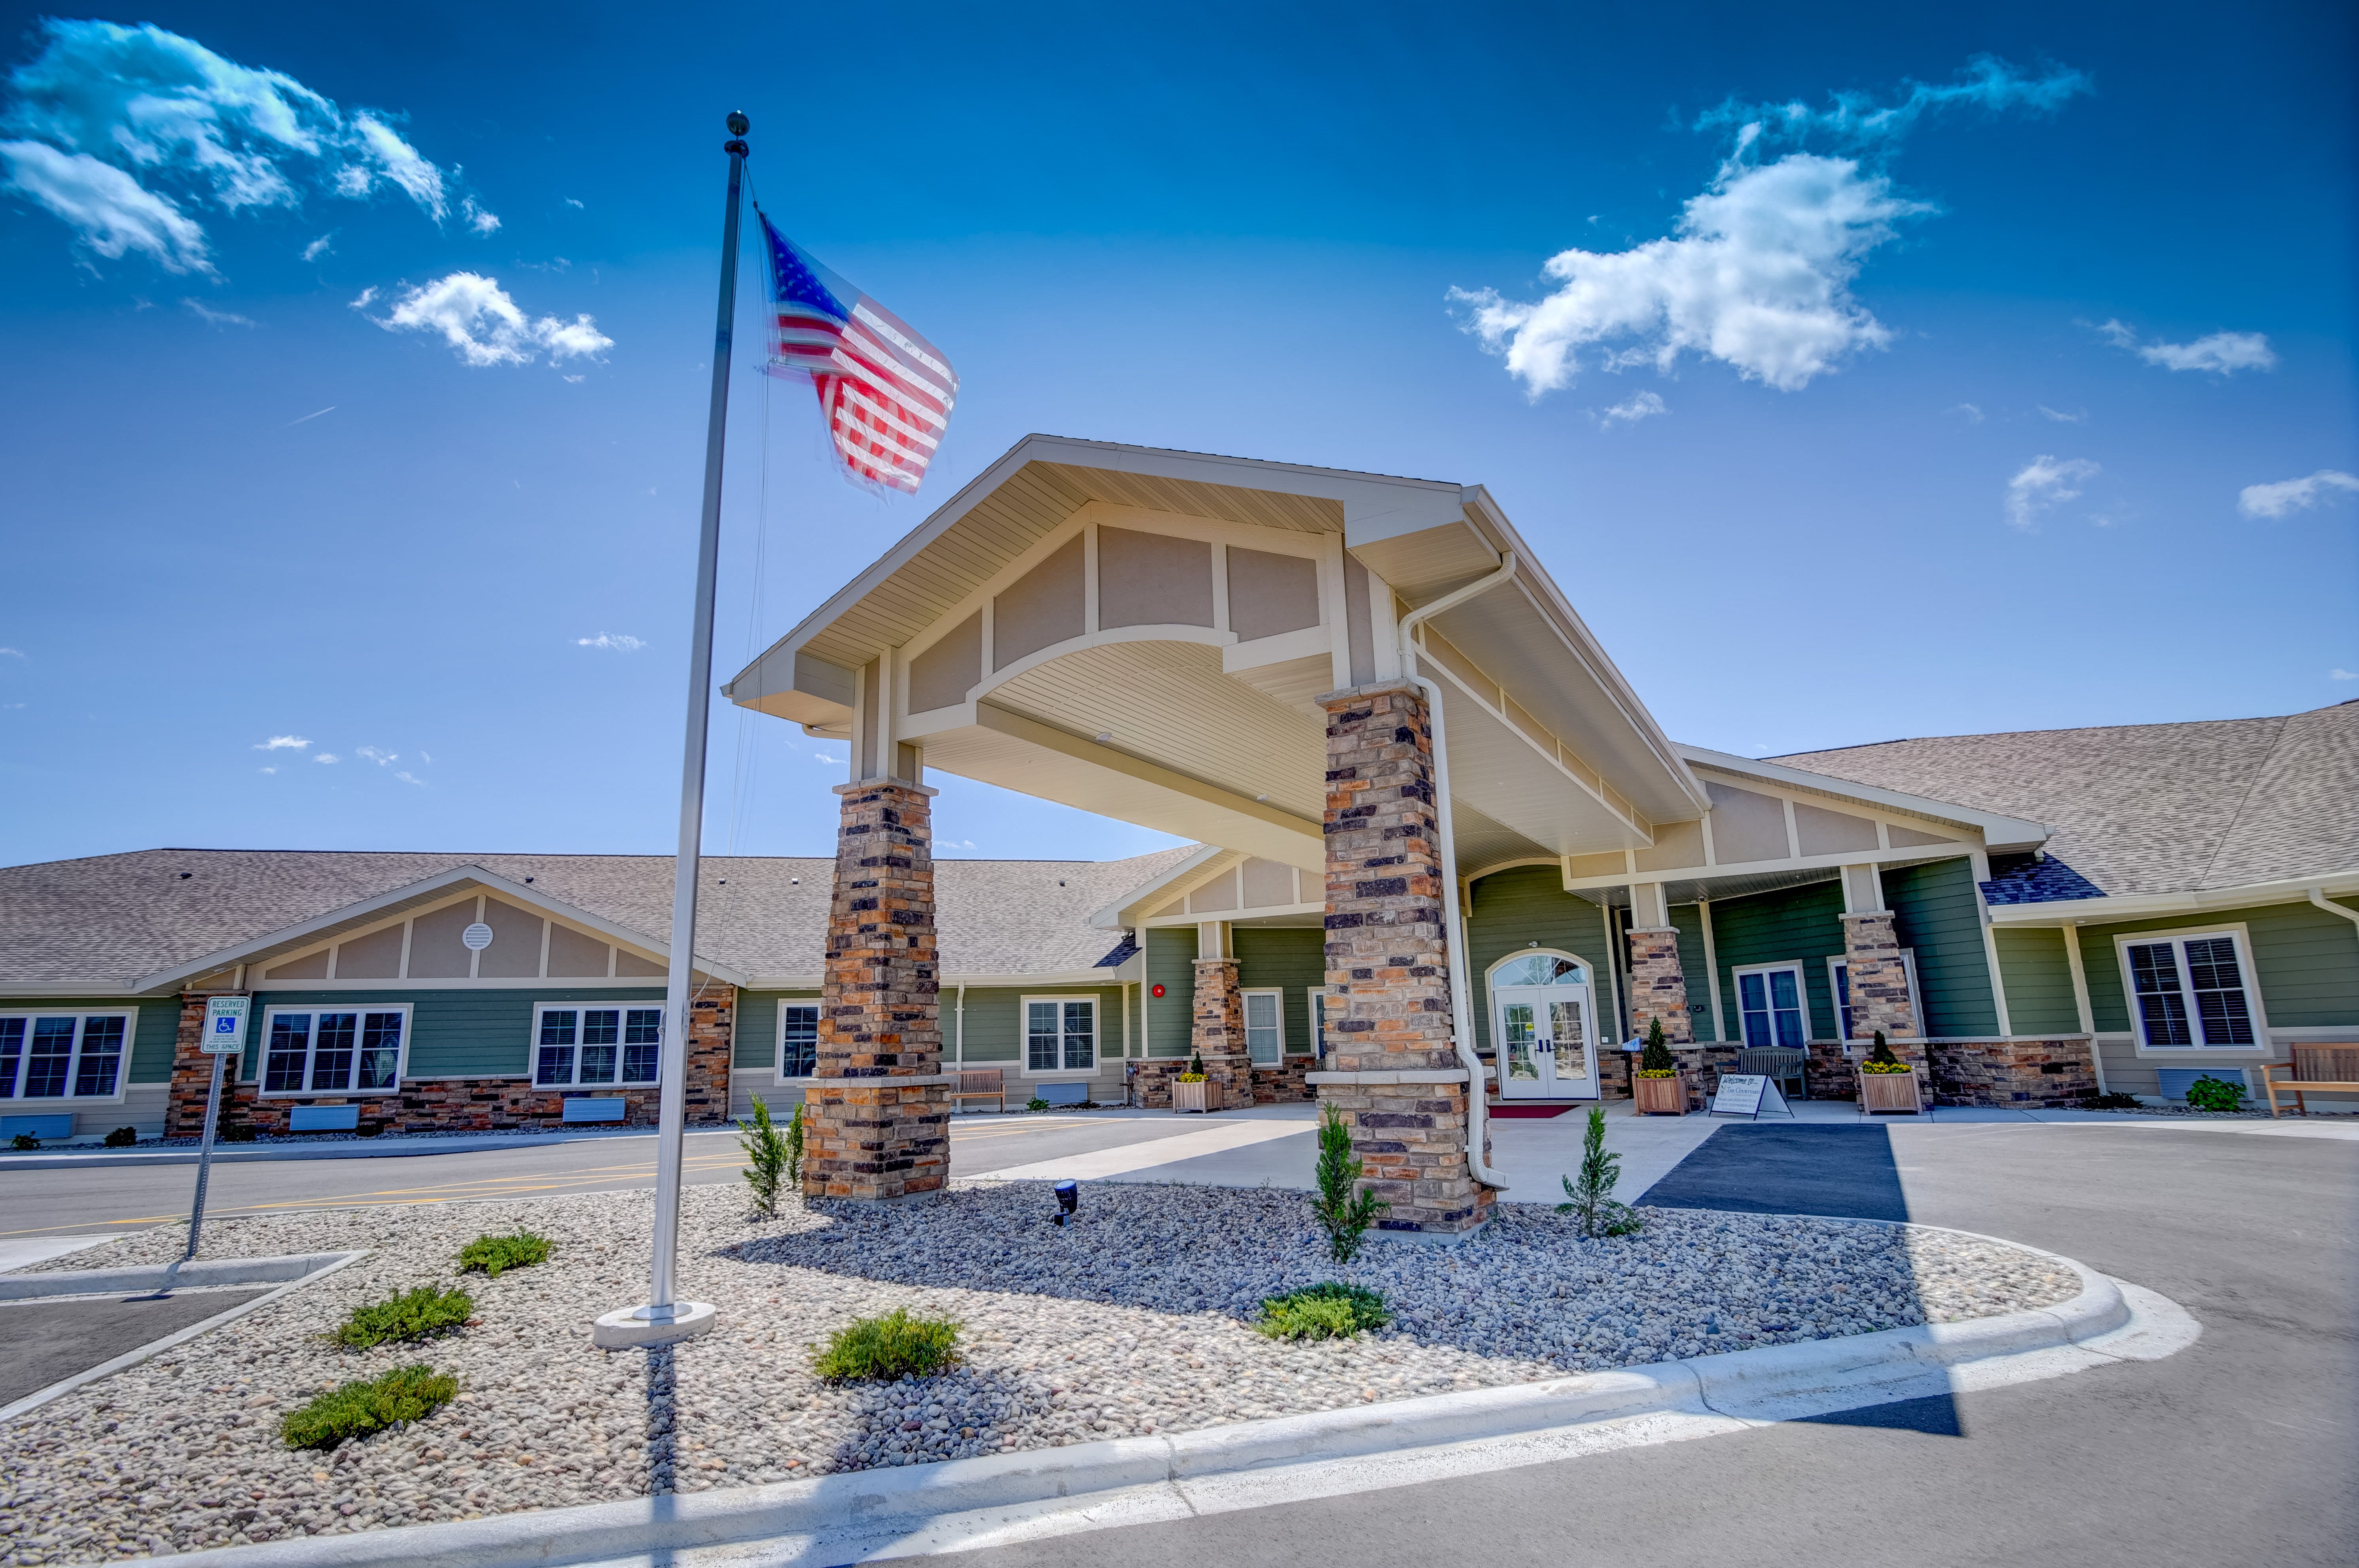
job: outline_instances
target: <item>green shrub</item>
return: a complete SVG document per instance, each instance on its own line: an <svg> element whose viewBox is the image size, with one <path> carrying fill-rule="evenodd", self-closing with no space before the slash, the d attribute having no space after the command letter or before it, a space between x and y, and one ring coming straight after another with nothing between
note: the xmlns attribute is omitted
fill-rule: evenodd
<svg viewBox="0 0 2359 1568"><path fill-rule="evenodd" d="M533 1267L547 1260L552 1243L539 1235L520 1230L513 1235L483 1235L465 1245L458 1258L461 1272L481 1271L495 1279L506 1269Z"/></svg>
<svg viewBox="0 0 2359 1568"><path fill-rule="evenodd" d="M1637 1232L1645 1224L1632 1208L1610 1197L1618 1178L1619 1154L1604 1150L1604 1114L1601 1106L1589 1109L1579 1181L1571 1177L1560 1178L1569 1202L1557 1205L1557 1213L1576 1215L1584 1237L1622 1236Z"/></svg>
<svg viewBox="0 0 2359 1568"><path fill-rule="evenodd" d="M1677 1063L1667 1043L1659 1017L1651 1019L1639 1063L1640 1072L1649 1075L1669 1075L1676 1073Z"/></svg>
<svg viewBox="0 0 2359 1568"><path fill-rule="evenodd" d="M459 1329L473 1315L473 1302L465 1291L454 1289L443 1292L429 1284L370 1305L356 1308L329 1337L347 1349L368 1349L386 1343L417 1341Z"/></svg>
<svg viewBox="0 0 2359 1568"><path fill-rule="evenodd" d="M454 1398L459 1388L456 1378L419 1364L396 1369L375 1379L345 1384L281 1418L281 1436L289 1448L332 1450L346 1440L366 1436L387 1427L429 1415Z"/></svg>
<svg viewBox="0 0 2359 1568"><path fill-rule="evenodd" d="M2207 1075L2198 1077L2186 1091L2186 1101L2192 1109L2214 1112L2233 1112L2241 1109L2246 1092L2243 1085Z"/></svg>
<svg viewBox="0 0 2359 1568"><path fill-rule="evenodd" d="M2122 1092L2107 1092L2082 1096L2078 1103L2079 1108L2086 1110L2130 1110L2139 1108L2139 1103L2136 1096Z"/></svg>
<svg viewBox="0 0 2359 1568"><path fill-rule="evenodd" d="M1316 1174L1317 1194L1312 1201L1314 1214L1327 1236L1332 1259L1339 1263L1350 1263L1364 1241L1364 1234L1377 1214L1390 1207L1369 1192L1353 1190L1362 1173L1362 1163L1353 1150L1350 1129L1338 1108L1332 1104L1321 1104Z"/></svg>
<svg viewBox="0 0 2359 1568"><path fill-rule="evenodd" d="M123 1127L110 1131L103 1138L104 1147L120 1148L135 1146L139 1139L136 1127Z"/></svg>
<svg viewBox="0 0 2359 1568"><path fill-rule="evenodd" d="M1861 1063L1861 1071L1871 1073L1899 1073L1910 1071L1909 1065L1898 1060L1891 1049L1882 1030L1875 1030L1872 1036L1873 1042L1872 1049Z"/></svg>
<svg viewBox="0 0 2359 1568"><path fill-rule="evenodd" d="M15 1149L20 1151L37 1150L41 1147L38 1136L27 1133L20 1133L13 1136L10 1146Z"/></svg>
<svg viewBox="0 0 2359 1568"><path fill-rule="evenodd" d="M1264 1335L1282 1339L1314 1339L1343 1338L1386 1325L1392 1319L1380 1293L1364 1287L1330 1280L1264 1299L1256 1328Z"/></svg>
<svg viewBox="0 0 2359 1568"><path fill-rule="evenodd" d="M833 1334L823 1351L815 1346L814 1373L826 1380L893 1379L907 1376L928 1377L959 1365L956 1340L963 1326L954 1319L912 1318L905 1309L897 1309L883 1317L857 1319Z"/></svg>
<svg viewBox="0 0 2359 1568"><path fill-rule="evenodd" d="M1043 1098L1036 1096L1028 1101L1025 1108L1028 1112L1036 1113L1048 1111L1052 1108L1049 1103Z"/></svg>
<svg viewBox="0 0 2359 1568"><path fill-rule="evenodd" d="M799 1186L805 1138L804 1107L799 1103L786 1128L777 1128L766 1104L757 1096L754 1102L754 1123L740 1122L740 1144L748 1160L744 1175L752 1190L756 1205L766 1217L775 1217L781 1192Z"/></svg>

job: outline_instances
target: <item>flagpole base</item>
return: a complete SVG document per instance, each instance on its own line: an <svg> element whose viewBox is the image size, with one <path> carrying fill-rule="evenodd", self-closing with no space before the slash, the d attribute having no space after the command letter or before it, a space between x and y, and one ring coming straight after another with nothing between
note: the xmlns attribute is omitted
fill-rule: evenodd
<svg viewBox="0 0 2359 1568"><path fill-rule="evenodd" d="M717 1307L709 1303L680 1301L663 1309L642 1305L606 1313L594 1320L592 1337L593 1347L607 1350L645 1347L678 1343L707 1334L717 1324Z"/></svg>

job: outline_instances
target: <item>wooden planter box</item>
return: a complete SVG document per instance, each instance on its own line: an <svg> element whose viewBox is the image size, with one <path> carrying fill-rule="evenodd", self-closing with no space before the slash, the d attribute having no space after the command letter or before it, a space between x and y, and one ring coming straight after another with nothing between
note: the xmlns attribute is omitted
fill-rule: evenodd
<svg viewBox="0 0 2359 1568"><path fill-rule="evenodd" d="M1919 1113L1922 1108L1917 1073L1913 1070L1904 1073L1858 1073L1860 1105L1867 1113Z"/></svg>
<svg viewBox="0 0 2359 1568"><path fill-rule="evenodd" d="M1684 1080L1677 1075L1667 1078L1647 1078L1633 1074L1632 1081L1636 1114L1685 1115L1688 1109L1688 1091Z"/></svg>
<svg viewBox="0 0 2359 1568"><path fill-rule="evenodd" d="M1175 1079L1172 1084L1172 1107L1175 1113L1205 1113L1215 1112L1223 1108L1223 1083L1210 1079L1201 1083L1184 1083Z"/></svg>

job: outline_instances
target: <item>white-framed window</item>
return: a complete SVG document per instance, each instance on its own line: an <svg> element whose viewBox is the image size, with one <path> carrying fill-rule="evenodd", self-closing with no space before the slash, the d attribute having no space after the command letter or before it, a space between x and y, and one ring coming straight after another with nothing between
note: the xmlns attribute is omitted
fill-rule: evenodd
<svg viewBox="0 0 2359 1568"><path fill-rule="evenodd" d="M1244 990L1241 995L1248 1058L1254 1064L1277 1065L1285 1053L1283 991L1276 988Z"/></svg>
<svg viewBox="0 0 2359 1568"><path fill-rule="evenodd" d="M122 1099L124 1076L134 1034L136 1010L87 1013L30 1011L0 1013L0 1099Z"/></svg>
<svg viewBox="0 0 2359 1568"><path fill-rule="evenodd" d="M534 1083L542 1087L646 1085L657 1083L659 1068L663 1010L659 1003L603 1004L570 1002L537 1004L534 1023Z"/></svg>
<svg viewBox="0 0 2359 1568"><path fill-rule="evenodd" d="M362 1007L266 1006L261 1026L261 1094L266 1096L391 1093L398 1089L409 1032L409 1005L376 1005Z"/></svg>
<svg viewBox="0 0 2359 1568"><path fill-rule="evenodd" d="M820 1014L819 1003L780 1003L777 1011L777 1076L781 1082L809 1078L815 1073Z"/></svg>
<svg viewBox="0 0 2359 1568"><path fill-rule="evenodd" d="M1853 1038L1853 1009L1848 983L1848 962L1843 956L1832 956L1828 959L1830 990L1837 1010L1840 1038L1847 1041ZM1919 1031L1923 1029L1923 993L1919 982L1913 949L1901 950L1900 954L1912 1007L1917 1011Z"/></svg>
<svg viewBox="0 0 2359 1568"><path fill-rule="evenodd" d="M2267 1044L2247 950L2240 930L2136 934L2117 937L2132 1023L2140 1045L2148 1049L2218 1049L2255 1051Z"/></svg>
<svg viewBox="0 0 2359 1568"><path fill-rule="evenodd" d="M1740 967L1732 971L1739 1006L1742 1041L1745 1047L1806 1048L1810 1034L1802 964L1792 963Z"/></svg>
<svg viewBox="0 0 2359 1568"><path fill-rule="evenodd" d="M1306 993L1310 1030L1310 1051L1315 1056L1323 1058L1329 1051L1325 1025L1328 997L1323 985L1307 988Z"/></svg>
<svg viewBox="0 0 2359 1568"><path fill-rule="evenodd" d="M1026 1071L1030 1073L1093 1071L1096 1064L1097 1002L1094 997L1028 996L1022 998L1026 1033Z"/></svg>

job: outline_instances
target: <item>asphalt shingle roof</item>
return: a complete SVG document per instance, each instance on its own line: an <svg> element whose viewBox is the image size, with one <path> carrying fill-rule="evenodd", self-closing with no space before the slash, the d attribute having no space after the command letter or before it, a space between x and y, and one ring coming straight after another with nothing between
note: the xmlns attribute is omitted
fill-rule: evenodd
<svg viewBox="0 0 2359 1568"><path fill-rule="evenodd" d="M2304 713L2264 718L1910 739L1785 756L1772 759L1801 769L2032 820L2054 830L2047 850L2109 895L2197 891L2299 878L2359 868L2359 702Z"/></svg>
<svg viewBox="0 0 2359 1568"><path fill-rule="evenodd" d="M83 984L108 990L460 867L475 866L533 888L660 944L669 937L674 860L669 856L156 849L0 869L0 984ZM1110 862L945 860L936 862L940 958L944 975L1051 975L1092 968L1118 942L1121 933L1088 927L1087 917L1198 852L1192 845ZM706 857L699 921L699 953L750 975L819 974L834 862L823 858Z"/></svg>

